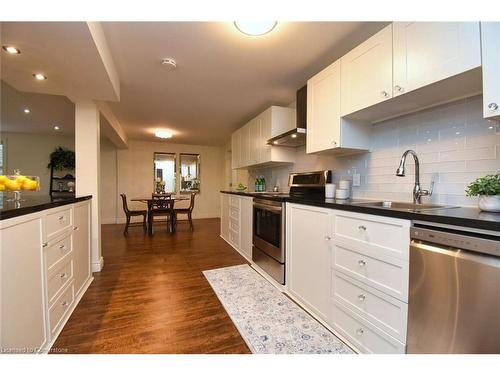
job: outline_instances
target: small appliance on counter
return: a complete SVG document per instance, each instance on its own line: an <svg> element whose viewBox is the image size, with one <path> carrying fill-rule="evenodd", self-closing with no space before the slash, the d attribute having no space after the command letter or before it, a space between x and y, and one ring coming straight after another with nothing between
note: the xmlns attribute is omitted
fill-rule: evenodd
<svg viewBox="0 0 500 375"><path fill-rule="evenodd" d="M286 263L285 254L285 202L276 198L289 196L316 199L325 199L325 189L326 183L332 181L332 171L315 171L317 172L295 173L289 174L289 184L290 190L289 194L268 192L253 200L253 236L252 259L258 266L279 283L285 285L285 267Z"/></svg>

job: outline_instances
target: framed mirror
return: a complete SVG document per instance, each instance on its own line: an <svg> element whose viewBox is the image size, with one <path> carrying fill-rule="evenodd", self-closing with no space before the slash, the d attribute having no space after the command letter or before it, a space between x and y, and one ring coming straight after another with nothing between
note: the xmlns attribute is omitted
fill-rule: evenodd
<svg viewBox="0 0 500 375"><path fill-rule="evenodd" d="M176 193L176 158L174 153L162 153L154 152L154 180L153 191L157 193Z"/></svg>
<svg viewBox="0 0 500 375"><path fill-rule="evenodd" d="M183 193L193 193L191 192L200 193L200 154L188 154L180 153L180 181L181 179L180 192Z"/></svg>

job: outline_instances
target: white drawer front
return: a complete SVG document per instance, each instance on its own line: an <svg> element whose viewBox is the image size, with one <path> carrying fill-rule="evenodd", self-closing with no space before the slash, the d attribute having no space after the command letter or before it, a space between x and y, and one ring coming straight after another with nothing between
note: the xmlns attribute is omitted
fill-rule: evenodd
<svg viewBox="0 0 500 375"><path fill-rule="evenodd" d="M49 316L51 332L53 334L57 329L60 323L64 318L69 309L73 303L74 299L74 288L73 284L69 284L67 288L55 302L49 311Z"/></svg>
<svg viewBox="0 0 500 375"><path fill-rule="evenodd" d="M345 213L341 211L336 211L334 227L335 240L354 244L372 248L380 254L407 260L409 259L409 245L410 241L409 234L410 222L406 220L382 217L373 215L360 214L354 213Z"/></svg>
<svg viewBox="0 0 500 375"><path fill-rule="evenodd" d="M235 232L234 231L230 229L229 232L229 239L232 245L237 248L239 249L240 243L240 238L239 233Z"/></svg>
<svg viewBox="0 0 500 375"><path fill-rule="evenodd" d="M48 245L46 252L46 257L47 271L53 266L61 259L72 251L72 235L69 235L64 238L53 243Z"/></svg>
<svg viewBox="0 0 500 375"><path fill-rule="evenodd" d="M359 281L363 282L404 302L408 301L409 262L389 257L380 257L376 258L354 250L342 244L334 244L333 248L332 267L336 270L344 273Z"/></svg>
<svg viewBox="0 0 500 375"><path fill-rule="evenodd" d="M237 233L239 233L239 222L236 220L232 218L230 218L229 223L230 229L233 231Z"/></svg>
<svg viewBox="0 0 500 375"><path fill-rule="evenodd" d="M240 212L239 208L236 208L231 206L229 209L229 217L237 221L239 221L239 212Z"/></svg>
<svg viewBox="0 0 500 375"><path fill-rule="evenodd" d="M48 294L49 304L50 304L59 291L65 287L72 280L73 274L73 262L72 257L68 257L68 258L50 272L48 276L47 283Z"/></svg>
<svg viewBox="0 0 500 375"><path fill-rule="evenodd" d="M44 222L45 227L45 231L47 238L51 238L55 236L60 234L66 230L72 228L72 208L69 206L64 206L64 208L51 213L46 216Z"/></svg>
<svg viewBox="0 0 500 375"><path fill-rule="evenodd" d="M240 206L240 197L239 197L235 195L230 195L229 204L231 207L238 208L239 210Z"/></svg>
<svg viewBox="0 0 500 375"><path fill-rule="evenodd" d="M355 314L341 307L333 301L332 306L332 326L341 333L357 348L363 353L386 354L405 354L405 345L397 340L391 337L382 331L379 330L368 322Z"/></svg>
<svg viewBox="0 0 500 375"><path fill-rule="evenodd" d="M332 271L332 296L335 301L354 311L387 333L404 343L406 342L407 314L407 304L352 279L339 272Z"/></svg>

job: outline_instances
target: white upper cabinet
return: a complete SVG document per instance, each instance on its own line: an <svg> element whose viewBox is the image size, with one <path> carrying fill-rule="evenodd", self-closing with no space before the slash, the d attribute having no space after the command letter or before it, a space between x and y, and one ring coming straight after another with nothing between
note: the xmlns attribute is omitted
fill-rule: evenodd
<svg viewBox="0 0 500 375"><path fill-rule="evenodd" d="M240 129L240 138L241 136L240 143L240 166L244 167L250 165L250 127L248 126L244 126L244 127Z"/></svg>
<svg viewBox="0 0 500 375"><path fill-rule="evenodd" d="M261 145L262 141L261 136L261 120L260 116L258 116L252 120L246 125L249 129L250 154L249 161L249 165L259 164L261 161Z"/></svg>
<svg viewBox="0 0 500 375"><path fill-rule="evenodd" d="M241 134L240 129L237 129L231 136L231 167L234 169L239 168L241 165Z"/></svg>
<svg viewBox="0 0 500 375"><path fill-rule="evenodd" d="M495 118L500 116L500 22L483 22L481 25L482 63L483 85L483 113L485 118Z"/></svg>
<svg viewBox="0 0 500 375"><path fill-rule="evenodd" d="M306 147L307 153L312 153L331 149L340 145L340 96L341 92L340 85L340 59L307 81L307 125L308 123L306 142Z"/></svg>
<svg viewBox="0 0 500 375"><path fill-rule="evenodd" d="M478 22L394 22L393 27L394 74L394 84L393 91L395 96L417 89L478 67L481 65L480 48L480 34Z"/></svg>
<svg viewBox="0 0 500 375"><path fill-rule="evenodd" d="M392 62L392 25L389 25L357 47L352 50L341 58L341 114L344 116L362 109L392 98L392 83L393 79Z"/></svg>

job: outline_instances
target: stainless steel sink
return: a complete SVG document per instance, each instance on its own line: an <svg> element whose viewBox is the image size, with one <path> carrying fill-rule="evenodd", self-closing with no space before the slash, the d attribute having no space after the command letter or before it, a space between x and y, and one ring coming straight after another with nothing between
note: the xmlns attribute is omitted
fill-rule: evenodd
<svg viewBox="0 0 500 375"><path fill-rule="evenodd" d="M363 202L356 204L362 206L383 208L396 210L409 211L420 211L433 210L447 208L454 208L454 206L450 206L435 204L420 204L409 202L404 202L382 201L374 201L370 202Z"/></svg>

